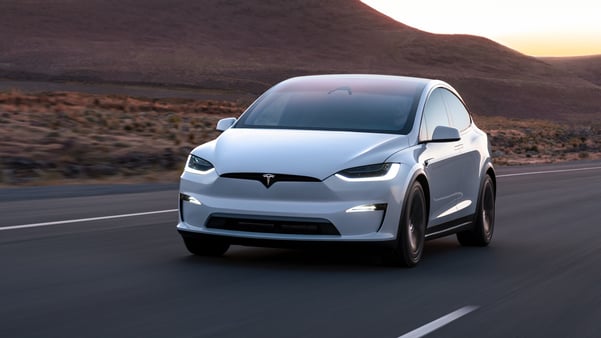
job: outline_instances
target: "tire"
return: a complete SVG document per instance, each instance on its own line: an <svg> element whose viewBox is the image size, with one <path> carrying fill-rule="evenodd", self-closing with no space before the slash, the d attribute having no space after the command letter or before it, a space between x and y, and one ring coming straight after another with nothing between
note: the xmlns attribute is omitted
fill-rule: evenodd
<svg viewBox="0 0 601 338"><path fill-rule="evenodd" d="M402 211L398 230L396 247L389 256L389 260L391 264L407 267L413 267L419 262L422 256L424 245L426 228L428 216L424 190L419 182L415 181L409 190Z"/></svg>
<svg viewBox="0 0 601 338"><path fill-rule="evenodd" d="M217 241L210 241L201 239L191 238L184 238L184 242L186 247L190 253L201 256L222 256L229 248L230 244L225 242Z"/></svg>
<svg viewBox="0 0 601 338"><path fill-rule="evenodd" d="M472 229L457 233L457 238L460 244L464 246L479 246L481 247L488 246L491 241L494 230L495 210L495 191L492 179L489 175L486 175L480 192Z"/></svg>

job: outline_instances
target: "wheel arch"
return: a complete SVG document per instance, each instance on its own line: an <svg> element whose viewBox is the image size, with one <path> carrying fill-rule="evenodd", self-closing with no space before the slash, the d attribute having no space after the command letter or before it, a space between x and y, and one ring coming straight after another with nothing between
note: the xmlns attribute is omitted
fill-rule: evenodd
<svg viewBox="0 0 601 338"><path fill-rule="evenodd" d="M497 189L497 185L496 174L494 168L493 169L492 165L488 165L488 167L486 170L485 174L491 177L491 178L493 185L493 189L495 200L496 198Z"/></svg>
<svg viewBox="0 0 601 338"><path fill-rule="evenodd" d="M412 180L420 183L423 189L425 195L426 207L426 211L427 223L429 223L430 203L430 194L428 181L424 173L418 173L414 179Z"/></svg>

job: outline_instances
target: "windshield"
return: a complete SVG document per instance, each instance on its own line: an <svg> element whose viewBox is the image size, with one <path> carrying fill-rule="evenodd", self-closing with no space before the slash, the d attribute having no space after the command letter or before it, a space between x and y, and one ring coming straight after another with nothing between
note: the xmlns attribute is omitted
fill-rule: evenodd
<svg viewBox="0 0 601 338"><path fill-rule="evenodd" d="M420 83L399 84L399 80L384 79L348 78L309 77L294 79L276 86L266 93L242 115L235 128L305 129L310 130L327 130L407 134L411 129L419 97L424 85Z"/></svg>

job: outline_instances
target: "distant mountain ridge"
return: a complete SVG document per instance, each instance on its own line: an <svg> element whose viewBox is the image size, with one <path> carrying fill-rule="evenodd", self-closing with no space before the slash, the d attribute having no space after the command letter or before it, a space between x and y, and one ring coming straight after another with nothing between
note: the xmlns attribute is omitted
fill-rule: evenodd
<svg viewBox="0 0 601 338"><path fill-rule="evenodd" d="M542 57L541 60L552 65L574 74L601 87L601 55L591 55L589 56L561 57Z"/></svg>
<svg viewBox="0 0 601 338"><path fill-rule="evenodd" d="M51 80L64 79L77 81L195 86L205 88L240 89L257 94L277 82L291 76L320 73L380 73L437 78L448 81L459 90L476 114L563 120L593 119L601 113L601 87L598 83L547 60L527 56L484 38L474 36L430 34L399 23L358 1L334 0L247 1L243 0L83 0L77 1L5 0L0 3L0 77Z"/></svg>

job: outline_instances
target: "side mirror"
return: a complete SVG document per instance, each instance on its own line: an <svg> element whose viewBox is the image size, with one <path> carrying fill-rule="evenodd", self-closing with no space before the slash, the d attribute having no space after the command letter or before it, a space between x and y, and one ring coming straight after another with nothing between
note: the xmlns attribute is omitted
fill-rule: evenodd
<svg viewBox="0 0 601 338"><path fill-rule="evenodd" d="M224 131L230 128L237 120L236 118L231 117L229 118L225 118L218 121L216 128L216 130L220 131Z"/></svg>
<svg viewBox="0 0 601 338"><path fill-rule="evenodd" d="M450 142L459 141L461 137L459 131L455 128L443 126L437 126L434 130L432 137L431 142Z"/></svg>

